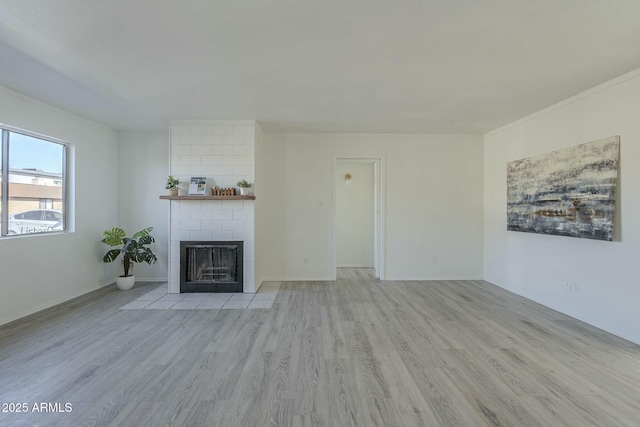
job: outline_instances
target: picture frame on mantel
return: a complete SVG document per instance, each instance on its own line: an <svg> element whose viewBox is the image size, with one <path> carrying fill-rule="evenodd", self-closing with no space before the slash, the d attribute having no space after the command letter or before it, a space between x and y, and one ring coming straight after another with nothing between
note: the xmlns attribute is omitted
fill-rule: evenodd
<svg viewBox="0 0 640 427"><path fill-rule="evenodd" d="M204 196L206 193L206 189L207 177L191 177L189 186L188 195L199 195Z"/></svg>

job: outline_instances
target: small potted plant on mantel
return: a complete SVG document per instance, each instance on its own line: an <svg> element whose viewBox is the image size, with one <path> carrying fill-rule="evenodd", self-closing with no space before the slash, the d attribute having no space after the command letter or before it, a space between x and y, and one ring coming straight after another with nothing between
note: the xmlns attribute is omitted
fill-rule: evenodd
<svg viewBox="0 0 640 427"><path fill-rule="evenodd" d="M178 194L179 186L180 182L179 179L173 177L172 175L168 176L166 185L165 189L169 190L169 195L173 196L177 196Z"/></svg>
<svg viewBox="0 0 640 427"><path fill-rule="evenodd" d="M114 261L122 254L123 256L122 264L123 262L124 275L118 277L116 283L119 289L124 290L131 289L135 282L135 276L129 273L132 271L134 263L144 262L151 264L156 262L157 258L147 246L156 240L149 233L154 229L151 227L146 228L136 233L131 237L126 237L125 231L117 226L111 229L104 231L102 242L110 246L122 246L121 248L109 250L103 257L103 262L108 263Z"/></svg>
<svg viewBox="0 0 640 427"><path fill-rule="evenodd" d="M249 196L251 191L252 183L250 183L243 179L244 180L239 181L237 184L240 189L240 195L243 196Z"/></svg>

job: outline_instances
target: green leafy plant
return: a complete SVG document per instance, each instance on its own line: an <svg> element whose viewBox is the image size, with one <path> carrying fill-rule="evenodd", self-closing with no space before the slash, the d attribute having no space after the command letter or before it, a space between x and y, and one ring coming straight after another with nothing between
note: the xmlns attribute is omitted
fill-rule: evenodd
<svg viewBox="0 0 640 427"><path fill-rule="evenodd" d="M103 257L104 263L114 262L122 253L123 257L124 278L130 276L129 272L132 267L132 263L137 263L144 262L151 264L156 262L157 258L149 248L145 246L156 241L149 233L154 229L151 227L146 228L136 233L131 237L126 237L125 231L115 226L114 228L104 231L103 236L102 243L112 246L122 246L121 248L109 250Z"/></svg>
<svg viewBox="0 0 640 427"><path fill-rule="evenodd" d="M172 175L168 176L166 185L165 189L169 190L178 188L180 183L179 179L173 177Z"/></svg>
<svg viewBox="0 0 640 427"><path fill-rule="evenodd" d="M250 188L252 187L252 183L250 183L245 180L242 180L237 183L237 185L241 188Z"/></svg>

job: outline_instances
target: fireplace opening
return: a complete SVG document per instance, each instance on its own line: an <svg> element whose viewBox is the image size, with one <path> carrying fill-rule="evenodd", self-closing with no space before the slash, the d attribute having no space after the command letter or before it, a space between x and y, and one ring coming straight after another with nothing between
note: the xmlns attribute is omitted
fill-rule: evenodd
<svg viewBox="0 0 640 427"><path fill-rule="evenodd" d="M243 241L182 241L180 245L180 293L206 292L243 292Z"/></svg>

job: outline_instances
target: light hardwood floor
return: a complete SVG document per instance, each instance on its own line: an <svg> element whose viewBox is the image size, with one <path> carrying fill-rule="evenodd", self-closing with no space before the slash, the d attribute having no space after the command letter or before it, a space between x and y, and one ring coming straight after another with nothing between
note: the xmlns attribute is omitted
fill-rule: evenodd
<svg viewBox="0 0 640 427"><path fill-rule="evenodd" d="M158 283L139 286L128 292L107 288L0 327L0 403L28 403L29 413L0 413L0 426L324 426L640 426L640 347L481 281L375 282L368 270L344 269L336 282L283 282L272 309L238 310L118 310L127 302L157 287ZM71 413L31 413L33 403L71 403Z"/></svg>

